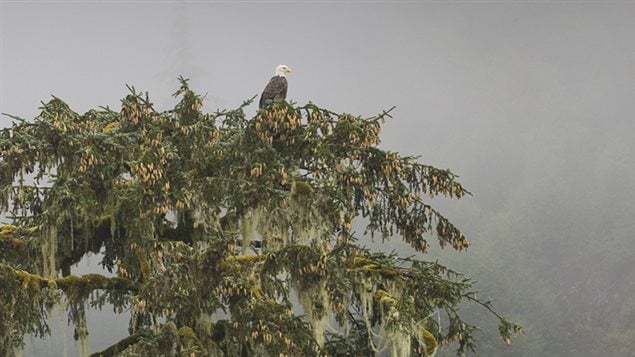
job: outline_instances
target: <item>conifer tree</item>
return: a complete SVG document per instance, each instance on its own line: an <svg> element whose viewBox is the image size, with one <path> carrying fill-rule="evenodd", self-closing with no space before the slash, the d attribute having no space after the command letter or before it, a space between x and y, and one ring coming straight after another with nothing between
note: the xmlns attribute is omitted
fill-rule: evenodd
<svg viewBox="0 0 635 357"><path fill-rule="evenodd" d="M463 233L428 203L430 197L441 195L458 199L469 193L451 172L420 163L418 159L378 148L381 127L390 110L370 118L335 113L310 103L301 107L278 100L249 119L244 110L251 100L234 110L202 113L202 100L181 77L175 109L163 112L156 111L148 96L134 91L121 101L121 109L100 108L79 115L57 97L42 105L41 112L32 122L13 116L14 126L0 130L0 210L7 218L0 229L0 355L11 356L21 345L24 334L47 335L47 316L51 307L64 301L78 340L87 340L86 307L110 304L129 322L129 336L95 355L110 356L164 355L187 356L372 356L383 350L394 356L433 356L441 346L452 344L460 353L475 349L474 326L460 318L459 305L465 301L480 304L500 320L500 335L506 343L520 328L493 311L490 301L479 300L468 277L432 261L367 250L358 239L367 234L386 243L402 238L416 254L428 251L430 238L460 251L469 246ZM70 275L71 267L89 252L104 252L101 264L114 275Z"/></svg>

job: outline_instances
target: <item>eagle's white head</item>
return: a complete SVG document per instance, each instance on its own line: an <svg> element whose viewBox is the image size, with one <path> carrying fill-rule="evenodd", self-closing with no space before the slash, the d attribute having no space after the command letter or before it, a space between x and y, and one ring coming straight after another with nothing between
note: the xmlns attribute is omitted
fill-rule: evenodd
<svg viewBox="0 0 635 357"><path fill-rule="evenodd" d="M286 73L289 73L293 71L287 66L285 65L279 65L278 67L277 65L275 72L277 76L281 76L284 77Z"/></svg>

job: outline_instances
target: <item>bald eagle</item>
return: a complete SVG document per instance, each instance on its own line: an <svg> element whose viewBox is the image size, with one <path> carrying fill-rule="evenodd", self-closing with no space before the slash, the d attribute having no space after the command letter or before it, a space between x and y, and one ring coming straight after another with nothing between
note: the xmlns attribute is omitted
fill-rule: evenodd
<svg viewBox="0 0 635 357"><path fill-rule="evenodd" d="M275 76L271 78L271 79L265 88L260 98L259 104L259 108L263 108L270 103L276 98L286 99L288 84L285 74L291 72L291 70L288 66L284 65L278 65L275 70Z"/></svg>

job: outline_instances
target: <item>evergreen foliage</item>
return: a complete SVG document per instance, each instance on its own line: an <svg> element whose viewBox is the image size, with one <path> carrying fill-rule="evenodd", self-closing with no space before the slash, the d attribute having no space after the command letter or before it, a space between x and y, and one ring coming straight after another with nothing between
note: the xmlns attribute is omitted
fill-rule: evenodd
<svg viewBox="0 0 635 357"><path fill-rule="evenodd" d="M463 251L469 243L459 229L426 202L438 195L460 198L468 193L451 172L419 163L418 159L378 148L381 126L391 111L369 118L331 112L310 103L301 107L278 100L248 119L243 111L250 101L236 109L202 113L202 98L191 90L183 78L175 96L181 99L172 111L157 112L148 98L132 89L118 112L106 107L79 115L57 97L42 106L42 112L31 122L13 116L14 126L0 131L0 209L12 222L0 226L0 355L12 355L26 332L41 336L48 334L47 315L51 307L65 300L78 340L86 339L85 307L112 304L117 312L130 311L130 336L96 355L269 356L332 355L371 355L387 350L394 356L433 356L439 347L455 342L459 354L475 348L474 327L458 314L460 304L469 300L485 307L500 321L500 335L506 343L521 329L493 311L490 302L478 299L469 278L434 262L369 251L357 242L352 221L366 222L366 232L385 241L402 238L415 252L426 253L432 236L442 245ZM111 278L95 274L77 277L70 274L70 267L88 252L104 251L103 266L117 275Z"/></svg>

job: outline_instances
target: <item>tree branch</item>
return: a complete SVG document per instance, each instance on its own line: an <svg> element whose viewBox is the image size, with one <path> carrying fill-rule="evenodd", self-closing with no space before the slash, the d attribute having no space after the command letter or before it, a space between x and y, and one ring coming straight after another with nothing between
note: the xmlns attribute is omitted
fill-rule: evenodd
<svg viewBox="0 0 635 357"><path fill-rule="evenodd" d="M150 336L150 333L147 331L140 331L136 333L127 337L112 345L103 351L94 353L89 356L92 357L112 357L116 356L127 348L137 343L141 338Z"/></svg>
<svg viewBox="0 0 635 357"><path fill-rule="evenodd" d="M41 289L46 288L61 289L71 301L78 301L88 297L92 291L99 289L104 290L114 290L135 292L139 290L139 286L133 281L120 277L108 277L98 274L88 274L81 276L70 275L65 277L54 279L48 279L36 274L33 274L24 270L18 269L6 264L0 264L1 272L2 270L11 272L16 278L21 279L24 285Z"/></svg>

